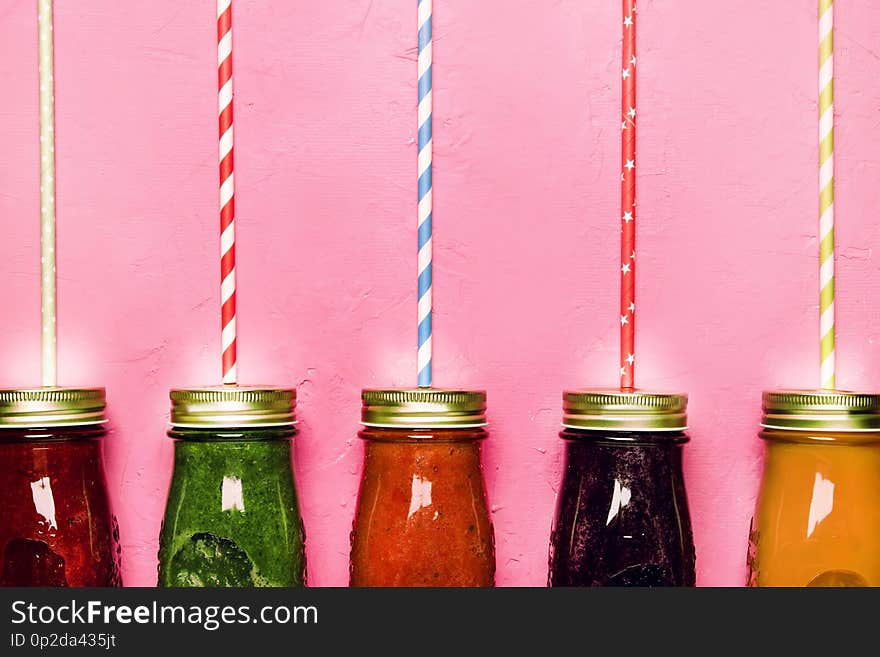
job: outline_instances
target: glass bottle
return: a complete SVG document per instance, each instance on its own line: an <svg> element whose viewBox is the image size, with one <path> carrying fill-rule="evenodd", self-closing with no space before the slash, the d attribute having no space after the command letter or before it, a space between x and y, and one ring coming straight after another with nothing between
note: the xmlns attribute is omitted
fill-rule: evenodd
<svg viewBox="0 0 880 657"><path fill-rule="evenodd" d="M564 428L560 435L565 442L564 468L550 545L549 586L695 586L695 553L682 469L682 447L689 440L685 433L687 396L681 395L595 390L564 392Z"/></svg>
<svg viewBox="0 0 880 657"><path fill-rule="evenodd" d="M102 458L102 442L107 433L105 426L105 389L46 388L42 389L0 390L0 586L95 587L120 586L118 524L110 509Z"/></svg>
<svg viewBox="0 0 880 657"><path fill-rule="evenodd" d="M295 391L290 389L225 387L172 390L171 428L167 434L174 439L174 467L160 538L158 584L164 587L302 587L306 582L305 537L297 499L291 461L291 440L295 434Z"/></svg>
<svg viewBox="0 0 880 657"><path fill-rule="evenodd" d="M764 393L761 437L765 444L764 470L750 534L748 560L749 586L880 586L880 395L831 391L780 391Z"/></svg>
<svg viewBox="0 0 880 657"><path fill-rule="evenodd" d="M426 389L422 390L364 390L363 395L363 430L359 435L365 442L364 466L351 538L350 582L352 586L416 587L425 586L494 587L495 566L494 535L489 515L481 463L481 443L486 437L486 396L484 392Z"/></svg>

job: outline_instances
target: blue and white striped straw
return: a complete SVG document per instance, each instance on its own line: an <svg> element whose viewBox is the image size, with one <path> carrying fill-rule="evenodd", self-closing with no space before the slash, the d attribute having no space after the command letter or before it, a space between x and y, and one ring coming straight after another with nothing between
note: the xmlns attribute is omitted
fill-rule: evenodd
<svg viewBox="0 0 880 657"><path fill-rule="evenodd" d="M417 0L418 6L418 238L418 387L432 387L432 382L432 208L432 33L432 0Z"/></svg>

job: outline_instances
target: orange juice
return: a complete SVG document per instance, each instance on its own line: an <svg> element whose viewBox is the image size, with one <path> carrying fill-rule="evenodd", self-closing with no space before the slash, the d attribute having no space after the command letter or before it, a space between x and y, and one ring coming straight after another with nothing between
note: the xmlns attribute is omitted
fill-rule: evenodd
<svg viewBox="0 0 880 657"><path fill-rule="evenodd" d="M807 392L765 392L763 430L760 435L767 445L762 482L750 536L749 555L749 586L880 586L880 396L829 391Z"/></svg>

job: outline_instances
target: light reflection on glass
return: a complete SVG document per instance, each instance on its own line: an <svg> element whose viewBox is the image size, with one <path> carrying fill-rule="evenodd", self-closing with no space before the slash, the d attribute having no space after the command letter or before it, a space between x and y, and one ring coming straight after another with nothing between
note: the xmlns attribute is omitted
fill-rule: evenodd
<svg viewBox="0 0 880 657"><path fill-rule="evenodd" d="M245 511L243 496L242 482L240 478L233 476L224 476L221 488L221 511L235 510L243 512Z"/></svg>
<svg viewBox="0 0 880 657"><path fill-rule="evenodd" d="M818 525L832 512L834 503L834 494L835 484L829 479L825 479L822 474L817 472L815 477L808 518L807 538L811 537Z"/></svg>
<svg viewBox="0 0 880 657"><path fill-rule="evenodd" d="M631 497L631 490L627 487L621 484L620 480L615 479L611 503L606 521L606 526L610 525L620 512L621 508L625 508L629 504Z"/></svg>
<svg viewBox="0 0 880 657"><path fill-rule="evenodd" d="M411 490L411 499L407 519L411 518L419 509L430 507L432 503L432 482L417 475L413 475ZM438 514L435 513L435 520Z"/></svg>
<svg viewBox="0 0 880 657"><path fill-rule="evenodd" d="M57 529L56 514L56 507L49 477L43 477L30 484L35 509L38 514L44 517L51 529Z"/></svg>

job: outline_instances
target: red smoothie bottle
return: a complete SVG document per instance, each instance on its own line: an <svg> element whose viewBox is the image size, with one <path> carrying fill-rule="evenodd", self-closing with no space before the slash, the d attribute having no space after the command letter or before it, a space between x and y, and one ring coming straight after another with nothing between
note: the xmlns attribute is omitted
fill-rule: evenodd
<svg viewBox="0 0 880 657"><path fill-rule="evenodd" d="M102 460L102 442L107 432L105 426L105 391L101 389L46 388L29 390L0 390L0 556L0 586L95 587L120 586L118 525L110 509Z"/></svg>

